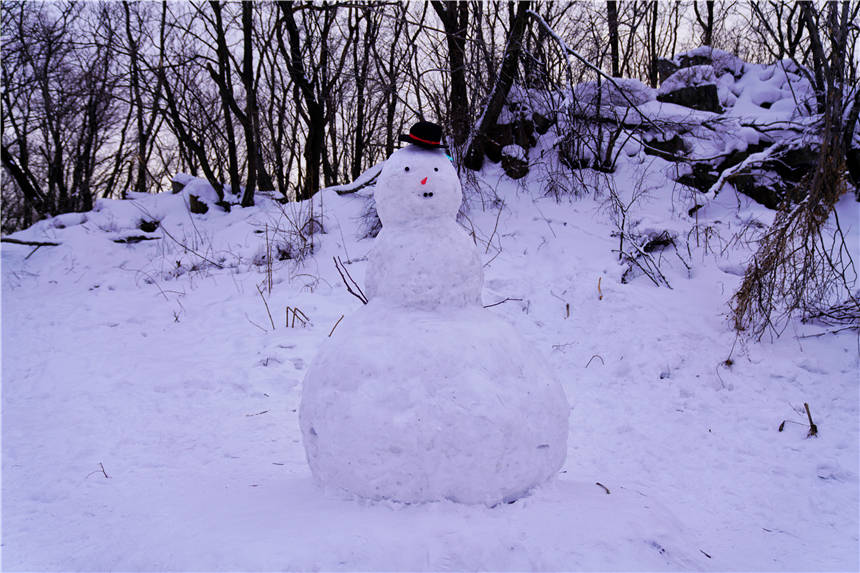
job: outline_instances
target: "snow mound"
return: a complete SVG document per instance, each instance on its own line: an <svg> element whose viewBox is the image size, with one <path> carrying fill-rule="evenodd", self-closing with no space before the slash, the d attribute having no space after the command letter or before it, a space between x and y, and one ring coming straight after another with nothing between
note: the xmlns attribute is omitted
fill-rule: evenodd
<svg viewBox="0 0 860 573"><path fill-rule="evenodd" d="M673 92L685 87L713 84L717 82L713 66L709 65L696 65L678 70L663 82L658 90L658 94L662 95Z"/></svg>
<svg viewBox="0 0 860 573"><path fill-rule="evenodd" d="M592 81L586 82L576 85L573 92L576 101L582 104L595 105L599 93L603 105L623 106L640 105L655 99L656 91L638 80L629 78L614 78L610 81L605 79L600 81L600 89L598 93L598 81Z"/></svg>
<svg viewBox="0 0 860 573"><path fill-rule="evenodd" d="M522 146L515 144L510 144L512 145L507 145L502 148L501 153L502 157L507 157L521 161L525 162L527 159L526 150Z"/></svg>

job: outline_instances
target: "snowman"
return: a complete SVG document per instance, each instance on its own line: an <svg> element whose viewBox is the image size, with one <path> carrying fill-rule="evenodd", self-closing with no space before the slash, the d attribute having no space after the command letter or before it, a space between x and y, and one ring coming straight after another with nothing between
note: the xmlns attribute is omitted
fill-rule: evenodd
<svg viewBox="0 0 860 573"><path fill-rule="evenodd" d="M343 321L313 361L303 382L300 421L307 458L315 479L323 485L366 498L412 503L443 500L488 505L515 500L558 472L566 457L569 408L565 393L545 363L511 325L480 305L483 275L480 255L471 239L455 221L463 196L458 176L441 143L441 127L420 121L401 139L410 143L388 157L373 192L383 228L377 238L365 274L369 303Z"/></svg>

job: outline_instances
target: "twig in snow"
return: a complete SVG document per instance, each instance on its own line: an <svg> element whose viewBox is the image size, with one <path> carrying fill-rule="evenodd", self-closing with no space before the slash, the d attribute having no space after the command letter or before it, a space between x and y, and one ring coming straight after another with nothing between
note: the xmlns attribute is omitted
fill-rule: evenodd
<svg viewBox="0 0 860 573"><path fill-rule="evenodd" d="M87 478L93 475L98 473L102 473L106 479L110 479L110 477L106 472L102 462L100 462L99 465L100 470L96 470L87 475Z"/></svg>
<svg viewBox="0 0 860 573"><path fill-rule="evenodd" d="M649 262L649 267L652 267L654 272L670 290L672 288L665 276L660 270L659 265L648 252L644 250L634 241L632 243L634 247L640 254L643 257ZM640 268L647 273L647 272L640 264ZM658 282L658 286L660 286Z"/></svg>
<svg viewBox="0 0 860 573"><path fill-rule="evenodd" d="M269 410L265 410L252 414L246 414L246 417L252 417L261 415L269 412Z"/></svg>
<svg viewBox="0 0 860 573"><path fill-rule="evenodd" d="M605 362L603 358L599 355L595 353L589 360L585 367L585 368L589 368L588 367L593 360L594 358L598 358L605 367Z"/></svg>
<svg viewBox="0 0 860 573"><path fill-rule="evenodd" d="M807 437L813 437L817 436L818 430L816 425L813 421L811 416L810 409L808 403L804 403L804 407L806 411L808 417L810 428Z"/></svg>
<svg viewBox="0 0 860 573"><path fill-rule="evenodd" d="M334 331L341 321L343 320L344 316L345 315L341 315L332 328L328 336L331 337Z"/></svg>
<svg viewBox="0 0 860 573"><path fill-rule="evenodd" d="M504 205L500 206L495 222L494 228L487 242L487 245L485 250L485 254L487 254L493 239L496 233L499 221Z"/></svg>
<svg viewBox="0 0 860 573"><path fill-rule="evenodd" d="M53 242L31 241L25 241L7 237L1 237L0 241L20 245L41 247L42 246L58 246L62 243Z"/></svg>
<svg viewBox="0 0 860 573"><path fill-rule="evenodd" d="M778 429L779 433L780 432L784 431L784 428L786 423L790 423L803 426L807 426L805 424L791 420L783 420L780 425Z"/></svg>
<svg viewBox="0 0 860 573"><path fill-rule="evenodd" d="M245 318L253 325L255 326L264 332L269 332L266 329L250 319L247 315L248 314L245 314Z"/></svg>
<svg viewBox="0 0 860 573"><path fill-rule="evenodd" d="M25 257L25 260L30 258L37 250L43 246L58 246L62 243L50 242L28 241L24 241L11 238L3 237L0 241L9 243L36 247Z"/></svg>
<svg viewBox="0 0 860 573"><path fill-rule="evenodd" d="M819 337L824 336L830 334L837 334L844 331L849 330L853 330L860 329L860 325L851 325L833 330L829 330L814 334L804 335L797 337L801 339Z"/></svg>
<svg viewBox="0 0 860 573"><path fill-rule="evenodd" d="M548 227L554 237L557 238L557 235L553 228L552 228L550 220L546 217L537 205L537 203L534 203L536 209Z"/></svg>
<svg viewBox="0 0 860 573"><path fill-rule="evenodd" d="M509 297L500 301L488 305L484 305L483 308L488 308L502 304L509 301L521 301L524 299L518 298L513 298Z"/></svg>
<svg viewBox="0 0 860 573"><path fill-rule="evenodd" d="M500 249L492 258L483 265L483 267L487 267L488 266L500 255L502 251Z"/></svg>
<svg viewBox="0 0 860 573"><path fill-rule="evenodd" d="M721 383L721 388L723 389L727 388L725 381L722 378L719 372L719 366L718 364L715 368L715 372L717 376Z"/></svg>
<svg viewBox="0 0 860 573"><path fill-rule="evenodd" d="M224 268L222 264L216 262L202 255L177 239L166 229L164 225L161 225L159 228L172 240L178 245L187 251L207 262L215 266L220 269Z"/></svg>
<svg viewBox="0 0 860 573"><path fill-rule="evenodd" d="M610 493L610 491L606 486L599 482L595 482L595 484L603 489L608 496Z"/></svg>
<svg viewBox="0 0 860 573"><path fill-rule="evenodd" d="M287 306L286 309L285 327L295 328L295 322L297 318L302 322L302 326L306 326L310 321L309 317L298 307L293 307ZM292 317L292 323L290 323L290 313L292 312L293 319Z"/></svg>
<svg viewBox="0 0 860 573"><path fill-rule="evenodd" d="M601 288L601 283L602 277L598 277L598 279L597 288L599 296L599 300L602 300L603 296Z"/></svg>
<svg viewBox="0 0 860 573"><path fill-rule="evenodd" d="M273 329L274 331L276 328L269 307L261 289L259 285L256 285L258 291L263 301Z"/></svg>
<svg viewBox="0 0 860 573"><path fill-rule="evenodd" d="M360 300L361 300L363 304L368 304L368 299L357 283L351 276L347 270L339 257L333 257L334 264L346 286L348 292ZM352 287L356 287L354 291Z"/></svg>
<svg viewBox="0 0 860 573"><path fill-rule="evenodd" d="M565 304L565 319L569 318L570 316L570 303L569 303L562 298L551 291L550 290L550 294Z"/></svg>

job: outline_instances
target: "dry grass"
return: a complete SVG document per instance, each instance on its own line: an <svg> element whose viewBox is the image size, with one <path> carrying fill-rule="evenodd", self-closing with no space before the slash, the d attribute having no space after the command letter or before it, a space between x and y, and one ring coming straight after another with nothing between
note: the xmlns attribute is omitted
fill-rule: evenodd
<svg viewBox="0 0 860 573"><path fill-rule="evenodd" d="M806 176L789 195L800 199L798 203L784 202L773 224L760 241L758 250L748 268L741 286L734 296L731 303L735 330L758 340L766 333L781 334L790 319L798 316L805 320L820 320L833 324L846 325L850 328L860 328L860 304L856 291L857 273L833 206L846 190L844 159L835 146L823 145L817 169Z"/></svg>

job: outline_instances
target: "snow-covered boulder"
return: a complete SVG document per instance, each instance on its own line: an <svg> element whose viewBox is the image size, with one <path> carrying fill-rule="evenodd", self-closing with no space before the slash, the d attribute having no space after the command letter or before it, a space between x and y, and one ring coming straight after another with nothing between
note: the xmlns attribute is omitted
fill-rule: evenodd
<svg viewBox="0 0 860 573"><path fill-rule="evenodd" d="M525 176L529 170L529 165L526 154L526 150L522 147L516 144L505 146L501 152L501 165L507 175L512 179L519 179Z"/></svg>
<svg viewBox="0 0 860 573"><path fill-rule="evenodd" d="M717 82L713 67L709 65L698 65L680 69L664 81L658 91L657 100L662 102L671 103L698 110L722 113L716 82Z"/></svg>
<svg viewBox="0 0 860 573"><path fill-rule="evenodd" d="M578 84L574 89L574 99L581 106L591 106L596 105L599 96L602 106L615 106L628 107L632 105L638 106L655 99L656 93L654 89L635 79L618 77L610 81L603 78L599 83L600 88L598 92L598 81L589 81Z"/></svg>

